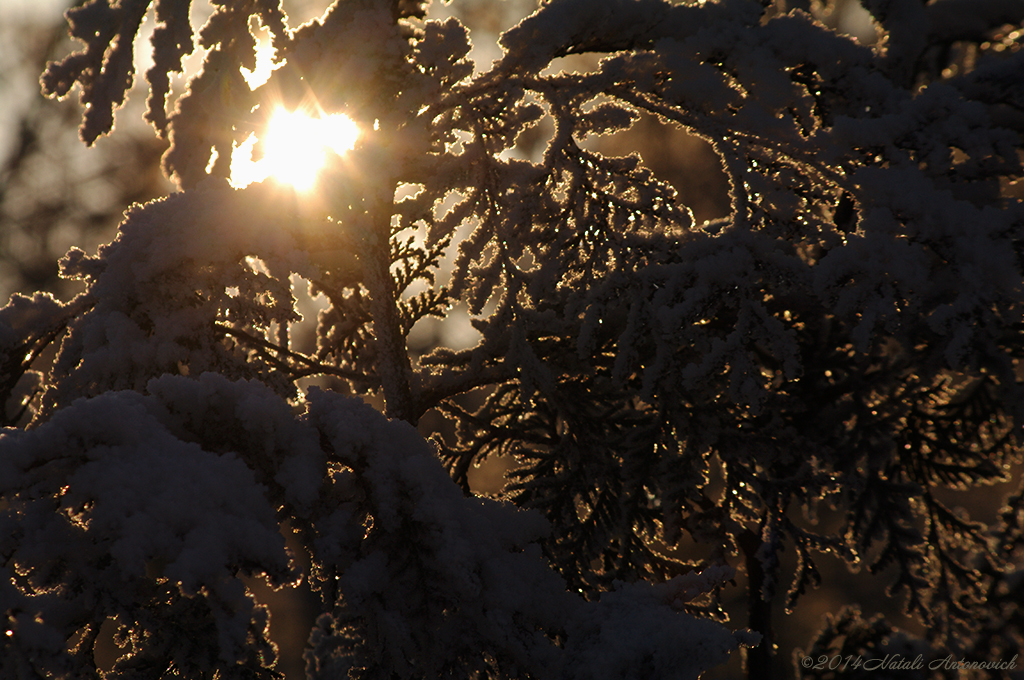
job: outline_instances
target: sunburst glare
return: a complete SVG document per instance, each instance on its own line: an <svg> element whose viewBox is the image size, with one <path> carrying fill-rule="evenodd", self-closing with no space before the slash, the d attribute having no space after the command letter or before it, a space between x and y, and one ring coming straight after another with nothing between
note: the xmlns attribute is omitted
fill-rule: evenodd
<svg viewBox="0 0 1024 680"><path fill-rule="evenodd" d="M350 118L342 114L316 116L300 111L290 111L280 107L272 116L267 126L258 137L255 132L233 150L230 164L231 184L238 189L255 182L261 182L270 177L303 192L313 186L317 174L327 162L329 153L340 155L353 148L359 133L358 127ZM273 71L283 66L284 62L274 62L274 50L270 42L260 39L256 54L255 70L240 67L241 72L251 89L257 89L268 81ZM263 143L263 157L253 161L253 152L260 138Z"/></svg>
<svg viewBox="0 0 1024 680"><path fill-rule="evenodd" d="M310 189L315 182L317 174L327 161L330 153L341 155L353 148L358 134L358 128L352 120L341 113L320 117L311 116L301 112L280 110L273 115L263 135L264 156L255 162L251 157L258 138L254 134L233 151L231 165L231 182L237 189L270 177L282 183L289 184L301 192Z"/></svg>

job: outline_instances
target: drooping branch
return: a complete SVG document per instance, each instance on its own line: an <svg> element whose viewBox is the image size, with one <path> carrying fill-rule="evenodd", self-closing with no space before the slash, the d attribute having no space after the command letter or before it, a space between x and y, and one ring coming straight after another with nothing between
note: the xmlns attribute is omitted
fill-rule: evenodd
<svg viewBox="0 0 1024 680"><path fill-rule="evenodd" d="M278 368L284 370L295 379L318 375L329 375L360 383L365 382L368 377L356 371L348 370L320 362L305 355L270 342L256 335L219 323L215 323L214 327L226 336L230 336L242 343L254 346L261 357L270 361ZM281 356L303 365L299 367L285 361Z"/></svg>

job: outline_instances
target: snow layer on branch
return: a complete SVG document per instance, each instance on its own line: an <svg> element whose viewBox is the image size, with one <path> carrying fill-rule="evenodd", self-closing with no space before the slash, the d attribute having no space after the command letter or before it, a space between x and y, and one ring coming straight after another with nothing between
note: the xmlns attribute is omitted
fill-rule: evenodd
<svg viewBox="0 0 1024 680"><path fill-rule="evenodd" d="M615 674L652 654L659 667L669 668L686 656L684 677L693 677L724 660L741 639L718 624L674 611L671 604L711 590L706 578L689 577L666 586L633 585L597 604L587 603L567 592L564 582L545 563L537 543L549 530L541 516L480 498L466 498L447 475L428 444L406 422L389 421L361 401L313 390L309 395L309 420L330 443L333 453L366 481L373 523L366 540L366 553L338 578L347 605L362 615L370 657L411 662L417 673L436 674L453 658L492 655L503 668L541 678L559 677L559 668L572 673L585 654L611 664L611 669L588 677L628 677ZM554 646L548 634L568 631L569 640L564 652ZM321 620L315 639L326 646L331 638L328 620ZM617 635L634 626L640 626L639 634ZM348 666L322 667L335 673ZM334 620L335 632L341 632L340 620ZM589 674L582 664L579 677Z"/></svg>
<svg viewBox="0 0 1024 680"><path fill-rule="evenodd" d="M189 16L190 0L160 0L156 5L155 12L157 23L151 38L153 50L153 66L145 73L151 87L147 103L146 117L162 136L166 132L167 120L165 109L166 99L170 92L170 74L183 72L183 58L194 51L193 32Z"/></svg>
<svg viewBox="0 0 1024 680"><path fill-rule="evenodd" d="M46 293L36 293L31 298L18 294L12 295L7 305L0 310L0 408L5 409L0 414L0 423L11 424L21 419L23 412L30 408L33 398L43 381L42 373L29 369L40 355L63 330L69 319L88 308L88 302L81 295L70 303L62 304Z"/></svg>
<svg viewBox="0 0 1024 680"><path fill-rule="evenodd" d="M980 208L936 187L914 168L863 168L853 176L864 197L858 233L823 257L815 268L814 286L821 298L833 300L837 316L855 320L854 341L864 350L879 325L890 332L911 333L925 325L945 339L937 343L948 365L956 368L965 364L965 353L980 331L1001 316L1009 318L1019 310L1024 295L1017 259L1007 237L1015 232L1014 223L1019 221L1019 206L1002 210L992 207Z"/></svg>
<svg viewBox="0 0 1024 680"><path fill-rule="evenodd" d="M728 25L734 21L749 25L755 23L763 10L759 3L746 0L710 3L702 6L673 5L660 0L555 0L544 5L536 12L502 35L500 42L508 54L498 64L498 69L533 72L543 69L552 59L574 53L593 52L616 52L621 50L649 48L656 40L668 37L679 39L696 34L710 27Z"/></svg>
<svg viewBox="0 0 1024 680"><path fill-rule="evenodd" d="M50 63L41 80L44 94L63 98L77 82L82 86L81 102L85 110L80 131L82 139L91 145L97 137L110 131L114 123L114 111L124 103L126 93L134 81L134 40L149 6L150 0L126 0L113 4L108 0L92 0L68 10L66 14L72 37L86 44L84 49L69 56L60 62Z"/></svg>
<svg viewBox="0 0 1024 680"><path fill-rule="evenodd" d="M37 293L30 298L19 294L13 295L7 305L0 310L0 362L22 359L14 354L15 348L23 345L28 339L44 335L60 324L66 312L63 305L47 293Z"/></svg>
<svg viewBox="0 0 1024 680"><path fill-rule="evenodd" d="M266 386L256 381L229 381L219 374L205 373L195 379L167 375L148 381L146 389L163 407L154 414L170 431L183 440L200 442L207 448L240 452L252 468L262 472L262 482L271 486L276 505L285 502L291 505L299 516L306 517L319 498L326 474L325 459L315 432L296 419L291 406Z"/></svg>
<svg viewBox="0 0 1024 680"><path fill-rule="evenodd" d="M702 573L691 573L654 586L644 583L629 584L602 595L599 602L587 608L586 616L577 616L570 628L566 651L567 677L591 680L644 680L654 678L696 679L708 669L725 662L740 645L757 645L760 635L748 633L734 634L712 621L679 615L672 609L732 577L731 568L710 568Z"/></svg>
<svg viewBox="0 0 1024 680"><path fill-rule="evenodd" d="M128 615L122 622L173 641L173 632L152 629L160 624L145 614L153 579L169 581L176 598L210 598L207 611L215 623L218 639L204 642L215 647L222 662L232 664L244 657L253 640L250 623L257 610L239 582L232 586L239 572L271 574L277 584L293 578L273 507L246 460L231 452L211 452L200 444L177 437L161 420L169 417L162 400L132 392L110 392L95 398L78 400L35 429L0 433L0 492L7 501L1 517L5 530L0 546L31 587L26 602L52 634L69 640L84 621L98 621L115 614ZM5 643L23 651L38 648L39 635L30 631L26 637L20 625ZM193 380L176 378L193 386L194 403L211 407L217 394ZM171 625L189 625L185 619Z"/></svg>
<svg viewBox="0 0 1024 680"><path fill-rule="evenodd" d="M208 602L218 633L210 645L222 664L239 662L263 616L236 580L239 573L268 573L276 584L293 578L274 510L286 503L297 510L295 520L311 538L312 560L340 591L342 608L322 618L313 637L318 677L329 677L341 669L361 668L358 655L332 655L333 639L358 622L369 658L403 677L434 675L461 663L476 668L487 658L511 675L554 678L594 644L608 645L593 636L654 620L674 642L653 656L657 665L673 664L681 649L694 651L687 667L694 675L723 660L742 640L719 625L675 611L681 603L707 591L722 579L715 575L689 576L664 586L634 585L592 605L570 593L542 556L538 542L549 530L541 516L485 499L464 497L422 437L406 422L389 421L362 401L316 390L310 392L307 414L297 417L284 399L256 381L230 381L214 373L193 378L166 375L147 384L147 395L125 390L77 400L31 431L5 431L0 437L0 491L11 503L0 516L0 549L28 572L30 591L0 591L4 603L38 613L3 641L11 654L30 655L45 649L55 658L83 621L119 614L136 634L174 640L144 608L148 589L168 578L183 609L166 621L173 626L196 614L186 602L197 597ZM616 638L609 664L637 662L653 653L650 635ZM570 647L560 648L550 636L569 633ZM327 475L327 461L348 471Z"/></svg>
<svg viewBox="0 0 1024 680"><path fill-rule="evenodd" d="M285 401L263 385L205 373L197 378L165 375L146 384L146 395L126 390L75 401L30 431L5 431L0 437L0 492L11 502L0 516L0 549L28 571L30 591L0 593L9 604L38 613L3 641L11 654L30 655L71 639L81 622L118 614L136 634L154 636L159 654L177 654L163 625L181 625L182 617L213 616L217 640L204 642L220 660L196 667L207 670L244 659L254 635L265 634L265 618L235 579L239 573L269 573L276 584L293 577L274 511L286 503L295 508L298 525L311 532L314 564L340 589L342 608L322 617L312 638L321 677L359 666L359 655L332 655L334 640L358 623L368 657L403 677L438 674L458 663L477 668L485 657L511 675L554 677L575 664L575 655L601 652L612 668L634 667L646 658L659 667L675 667L681 654L687 654L686 678L720 662L746 638L674 610L680 603L708 590L721 579L716 575L690 576L662 586L633 585L592 605L567 592L563 580L547 565L538 546L548 529L542 517L485 499L464 497L420 435L407 423L389 420L359 400L313 390L306 414L297 418ZM169 579L177 598L166 622L143 607L155 580ZM626 636L619 633L646 620L662 632ZM550 636L568 634L568 648L558 647ZM196 597L208 602L198 612L188 602ZM348 471L327 475L327 461Z"/></svg>
<svg viewBox="0 0 1024 680"><path fill-rule="evenodd" d="M200 445L179 440L154 415L160 411L158 399L133 392L111 392L92 399L79 400L36 429L25 431L6 430L0 439L1 493L25 492L46 493L60 489L61 505L94 540L104 540L122 575L143 574L146 560L165 561L164 574L193 593L200 584L215 580L228 565L248 561L264 564L268 570L286 570L287 562L273 512L247 466L232 453L216 454L204 451ZM69 471L66 476L42 474L41 467ZM208 407L212 403L199 400L192 403ZM58 543L49 548L62 550Z"/></svg>
<svg viewBox="0 0 1024 680"><path fill-rule="evenodd" d="M503 68L540 71L552 57L587 50L614 52L594 74L552 76L543 80L559 86L541 95L568 109L573 96L599 90L685 126L714 143L732 185L731 225L714 239L690 233L664 263L621 264L585 288L571 274L587 265L573 260L575 250L543 255L540 272L557 272L569 309L585 314L576 349L583 359L599 338L618 337L614 376L624 382L641 373L645 396L685 387L710 397L723 393L718 381L727 371L729 399L757 408L775 379L796 380L802 371L796 336L786 314L811 307L837 314L860 352L885 335L915 344L927 337L934 358L955 368L968 365L986 351L980 330L1019 314L1022 291L1013 242L1020 232L1020 204L996 205L994 176L1019 174L1016 133L992 125L987 107L940 81L914 92L880 70L873 52L824 28L800 10L751 25L755 3L712 3L675 7L641 0L588 3L566 0L547 4L502 38L508 52ZM907 20L919 2L875 2L874 6L896 30L910 30ZM541 177L560 154L575 151L565 140L573 126L560 120L543 165L530 170ZM856 225L829 224L825 206L845 195L855 207ZM478 287L473 301L501 288L482 276L496 268L467 261L460 270L482 273L463 288ZM572 223L594 230L616 226L606 210L574 215ZM804 237L821 244L813 258L792 250ZM535 274L529 292L538 301L554 297ZM989 100L996 97L992 82L963 82ZM775 378L762 375L766 355L782 370ZM489 326L506 336L512 312ZM1011 82L1012 69L1003 66L990 77ZM484 240L474 235L476 251L462 254L482 259ZM782 311L773 300L790 299L795 307ZM670 219L655 228L671 229Z"/></svg>
<svg viewBox="0 0 1024 680"><path fill-rule="evenodd" d="M315 390L309 394L309 421L326 436L334 455L366 481L373 524L367 535L366 554L339 577L346 604L359 614L370 636L368 654L400 669L403 658L428 677L440 672L451 660L490 653L540 677L550 677L559 666L559 654L544 632L564 629L568 617L581 603L567 593L563 581L546 566L534 541L546 532L546 523L538 515L515 510L484 499L465 498L446 473L428 444L407 423L388 420L361 401Z"/></svg>
<svg viewBox="0 0 1024 680"><path fill-rule="evenodd" d="M71 395L96 394L109 389L142 389L150 377L177 372L182 364L195 374L213 370L235 378L254 376L253 367L244 356L234 356L224 345L214 327L221 309L233 309L235 323L266 327L271 321L284 324L297 320L288 278L293 271L312 279L314 270L305 253L314 228L269 186L257 185L235 191L220 180L210 179L196 188L129 210L115 242L100 249L99 259L83 258L79 253L65 261L67 273L96 277L88 295L96 303L93 311L74 321L56 363L54 375L63 377L44 400L44 412L70 401ZM258 257L267 266L267 275L254 271L245 258ZM227 292L231 286L241 291L234 299ZM280 390L291 391L290 383L280 383Z"/></svg>

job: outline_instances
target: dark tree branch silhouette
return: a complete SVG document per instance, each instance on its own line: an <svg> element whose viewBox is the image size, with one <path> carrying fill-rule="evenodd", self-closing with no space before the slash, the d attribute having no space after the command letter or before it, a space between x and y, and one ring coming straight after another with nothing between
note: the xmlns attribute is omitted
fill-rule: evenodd
<svg viewBox="0 0 1024 680"><path fill-rule="evenodd" d="M74 299L16 296L0 312L0 362L8 407L0 440L0 670L6 678L279 678L267 613L242 578L261 577L277 588L306 579L321 601L304 657L309 678L696 678L743 647L749 679L784 673L771 606L782 596L789 611L823 578L815 561L824 553L885 576L927 632L919 638L851 608L832 616L791 671L801 675L870 674L862 659L921 654L930 677L956 677L947 656L997 676L1020 648L1024 490L1018 486L990 525L950 507L949 494L1009 480L1021 462L1024 210L1014 185L1022 173L1024 4L1018 0L863 0L883 39L869 48L822 25L829 3L746 0L552 0L500 36L501 55L489 69L473 65L469 32L458 19L431 20L424 0L337 0L320 18L294 28L276 0L221 2L195 34L188 0L89 0L66 13L80 50L47 67L41 86L56 98L79 88L86 144L108 133L134 79L137 32L148 11L155 13L146 119L169 145L162 165L181 190L127 211L116 238L92 256L74 248L61 261L62 275L86 285ZM704 222L638 157L599 153L590 138L628 131L643 113L709 142L729 183L729 215ZM303 189L271 177L242 186L233 159L251 138L265 145L277 109L348 117L361 131L351 151L325 153L313 186ZM411 335L429 317L449 323L467 309L477 343L417 350ZM515 461L500 500L473 495L468 470L497 455ZM243 74L258 67L256 28L269 32L276 71L253 88ZM204 65L176 98L169 79L198 46ZM748 620L724 623L719 599L745 587ZM115 625L119 658L102 669L95 654L102 627ZM517 139L549 129L540 155L519 154ZM294 532L304 560L289 552L281 531ZM819 508L840 518L815 524Z"/></svg>

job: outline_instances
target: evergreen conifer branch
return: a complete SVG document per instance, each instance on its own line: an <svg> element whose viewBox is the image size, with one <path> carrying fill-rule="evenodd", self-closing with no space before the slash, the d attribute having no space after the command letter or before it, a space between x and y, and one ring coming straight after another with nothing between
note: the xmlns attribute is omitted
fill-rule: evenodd
<svg viewBox="0 0 1024 680"><path fill-rule="evenodd" d="M431 21L426 1L340 0L306 25L292 27L278 2L222 3L194 36L188 0L157 0L147 118L169 143L163 166L182 191L127 212L116 239L92 257L73 249L62 265L87 291L71 301L16 296L0 313L0 387L10 400L0 441L0 672L15 677L277 677L266 612L242 580L262 575L277 587L304 577L321 600L305 654L311 678L696 678L744 645L748 678L772 678L780 672L773 601L796 611L829 579L814 553L831 553L880 577L926 627L920 639L852 609L835 613L809 647L810 659L916 653L997 661L1023 640L1019 614L1022 492L1012 493L991 525L956 510L949 497L1008 481L1020 468L1023 207L1013 184L1021 178L1022 6L1018 0L863 0L883 39L864 46L822 24L822 1L552 0L503 34L493 66L472 63L470 32L458 19ZM80 86L86 143L108 132L132 82L135 36L151 3L92 0L67 13L72 34L85 48L47 68L43 90L60 98ZM326 164L308 195L268 180L239 189L228 184L233 148L261 129L275 102L291 109L312 99L324 114L345 113L362 131L353 149ZM699 224L685 191L648 168L640 154L606 155L599 141L635 132L652 119L705 141L729 188L722 214ZM471 467L499 457L511 465L498 501L473 495ZM255 24L270 31L278 69L254 91L239 68L255 68ZM448 330L465 310L471 316L468 344L445 333L422 353L410 338L436 319ZM709 616L723 591L745 587L745 611L727 626ZM170 103L170 80L197 46L208 51L185 93ZM113 668L98 669L94 650L112 620L123 644ZM291 287L296 274L323 307L307 320ZM281 526L292 527L309 569L285 551ZM798 675L817 676L796 657Z"/></svg>

